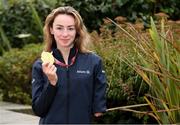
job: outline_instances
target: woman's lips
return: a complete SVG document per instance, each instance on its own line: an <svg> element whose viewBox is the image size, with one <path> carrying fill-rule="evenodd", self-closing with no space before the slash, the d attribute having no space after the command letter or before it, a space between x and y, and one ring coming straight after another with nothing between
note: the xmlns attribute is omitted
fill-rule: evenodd
<svg viewBox="0 0 180 125"><path fill-rule="evenodd" d="M69 41L69 39L59 39L62 41Z"/></svg>

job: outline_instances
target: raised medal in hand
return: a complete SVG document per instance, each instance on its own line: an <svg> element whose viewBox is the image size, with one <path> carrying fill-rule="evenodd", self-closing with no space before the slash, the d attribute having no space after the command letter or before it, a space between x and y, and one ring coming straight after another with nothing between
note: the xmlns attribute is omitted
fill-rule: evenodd
<svg viewBox="0 0 180 125"><path fill-rule="evenodd" d="M41 54L41 61L42 59L43 63L45 62L49 62L51 64L55 63L54 62L54 58L52 54L53 53L43 51Z"/></svg>

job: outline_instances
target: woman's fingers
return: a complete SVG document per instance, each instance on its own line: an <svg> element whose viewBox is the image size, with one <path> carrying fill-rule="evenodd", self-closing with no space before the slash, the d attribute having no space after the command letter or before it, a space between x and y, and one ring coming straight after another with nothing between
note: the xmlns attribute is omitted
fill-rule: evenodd
<svg viewBox="0 0 180 125"><path fill-rule="evenodd" d="M50 64L48 73L52 75L55 74L56 74L56 72L57 68L53 65L51 65Z"/></svg>
<svg viewBox="0 0 180 125"><path fill-rule="evenodd" d="M54 71L56 74L57 69L54 65L53 73Z"/></svg>
<svg viewBox="0 0 180 125"><path fill-rule="evenodd" d="M56 85L58 77L57 79L57 73L56 75L57 67L56 69L55 65L48 63L42 63L42 68L44 73L45 73L49 80L52 85Z"/></svg>
<svg viewBox="0 0 180 125"><path fill-rule="evenodd" d="M48 67L51 72L55 70L54 69L56 68L54 65L50 64L49 63Z"/></svg>
<svg viewBox="0 0 180 125"><path fill-rule="evenodd" d="M57 69L55 66L56 65L51 64L47 62L43 63L42 64L43 71L46 75L47 74L55 73Z"/></svg>
<svg viewBox="0 0 180 125"><path fill-rule="evenodd" d="M43 62L42 65L42 67L47 67L49 64L49 62Z"/></svg>

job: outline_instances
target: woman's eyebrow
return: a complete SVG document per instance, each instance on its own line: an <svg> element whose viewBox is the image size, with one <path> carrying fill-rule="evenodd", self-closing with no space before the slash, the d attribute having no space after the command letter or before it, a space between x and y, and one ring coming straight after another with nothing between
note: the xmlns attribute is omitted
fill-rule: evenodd
<svg viewBox="0 0 180 125"><path fill-rule="evenodd" d="M56 26L64 27L64 25L58 24ZM66 27L75 27L75 25L69 25Z"/></svg>

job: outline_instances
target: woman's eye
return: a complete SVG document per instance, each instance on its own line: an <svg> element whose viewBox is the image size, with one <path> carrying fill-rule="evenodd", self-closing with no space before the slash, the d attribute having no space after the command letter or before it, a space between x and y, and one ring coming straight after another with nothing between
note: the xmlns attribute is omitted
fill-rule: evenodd
<svg viewBox="0 0 180 125"><path fill-rule="evenodd" d="M64 29L60 27L56 28L59 30L63 30Z"/></svg>
<svg viewBox="0 0 180 125"><path fill-rule="evenodd" d="M70 27L66 29L66 28L61 27L57 27L56 29L62 31L66 31L64 30L70 31L74 31L76 29L74 27Z"/></svg>
<svg viewBox="0 0 180 125"><path fill-rule="evenodd" d="M69 30L75 30L75 28L69 28Z"/></svg>

